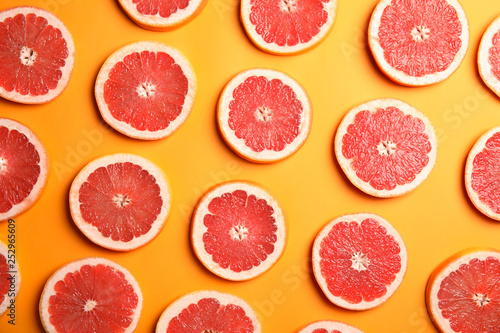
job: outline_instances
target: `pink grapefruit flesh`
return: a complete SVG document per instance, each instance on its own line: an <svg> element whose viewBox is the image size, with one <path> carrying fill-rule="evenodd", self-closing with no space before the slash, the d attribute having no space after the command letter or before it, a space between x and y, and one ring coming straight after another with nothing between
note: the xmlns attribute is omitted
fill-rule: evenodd
<svg viewBox="0 0 500 333"><path fill-rule="evenodd" d="M500 97L500 15L491 23L483 35L480 44L478 52L478 65L480 76L488 87Z"/></svg>
<svg viewBox="0 0 500 333"><path fill-rule="evenodd" d="M74 64L75 48L71 35L62 22L53 14L45 10L34 7L22 6L8 9L0 12L0 44L3 50L0 54L0 96L11 101L28 104L39 104L48 102L59 96L68 85Z"/></svg>
<svg viewBox="0 0 500 333"><path fill-rule="evenodd" d="M17 258L12 250L10 252L6 245L0 241L0 316L9 311L9 307L15 300L19 293L21 279L19 270L19 266L17 263Z"/></svg>
<svg viewBox="0 0 500 333"><path fill-rule="evenodd" d="M362 331L352 326L345 323L336 321L328 320L324 320L322 321L317 321L310 324L302 328L298 333L363 333Z"/></svg>

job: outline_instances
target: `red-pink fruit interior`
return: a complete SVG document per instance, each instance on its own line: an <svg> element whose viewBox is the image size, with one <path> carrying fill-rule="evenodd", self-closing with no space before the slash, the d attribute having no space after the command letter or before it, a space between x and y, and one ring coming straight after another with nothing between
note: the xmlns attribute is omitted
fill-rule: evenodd
<svg viewBox="0 0 500 333"><path fill-rule="evenodd" d="M329 331L323 328L320 329L315 329L315 330L311 332L314 333L343 333L337 330L334 330L330 332L327 332Z"/></svg>
<svg viewBox="0 0 500 333"><path fill-rule="evenodd" d="M206 332L229 333L252 333L255 329L252 321L247 315L244 309L237 305L233 304L221 305L217 299L213 298L204 298L195 303L190 304L168 323L166 333Z"/></svg>
<svg viewBox="0 0 500 333"><path fill-rule="evenodd" d="M213 261L223 268L228 268L235 272L247 271L261 264L275 249L274 245L277 240L277 225L273 215L274 211L272 207L268 205L265 199L260 199L253 195L249 195L245 190L237 190L224 194L211 200L208 206L209 213L205 215L203 220L207 230L203 235L203 241L205 249L212 257Z"/></svg>
<svg viewBox="0 0 500 333"><path fill-rule="evenodd" d="M0 213L6 213L15 205L20 203L29 196L34 186L38 180L41 170L40 164L40 155L34 146L25 135L15 130L10 130L6 127L0 125Z"/></svg>
<svg viewBox="0 0 500 333"><path fill-rule="evenodd" d="M188 89L188 80L182 69L169 54L162 52L153 52L145 50L140 52L134 52L126 56L113 66L105 83L103 95L106 103L112 116L118 120L128 124L138 131L157 131L166 129L182 112Z"/></svg>
<svg viewBox="0 0 500 333"><path fill-rule="evenodd" d="M454 332L467 333L497 333L500 326L500 262L497 258L489 257L484 260L475 258L466 263L460 265L458 269L452 272L442 280L438 293L438 306L444 318L449 321L450 326Z"/></svg>
<svg viewBox="0 0 500 333"><path fill-rule="evenodd" d="M251 76L234 89L232 99L229 105L229 126L235 133L236 137L245 141L245 145L257 153L264 150L281 151L289 144L293 142L300 132L301 119L303 112L302 103L296 98L296 94L291 87L285 84L280 79L273 79L269 81L265 76Z"/></svg>
<svg viewBox="0 0 500 333"><path fill-rule="evenodd" d="M65 66L69 53L66 42L60 30L54 27L43 17L31 13L26 15L20 14L5 19L0 25L0 67L0 86L9 92L14 91L23 95L40 96L48 94L50 90L55 89L62 76L61 68Z"/></svg>
<svg viewBox="0 0 500 333"><path fill-rule="evenodd" d="M136 5L136 8L139 13L144 15L153 16L159 15L163 18L167 18L178 11L180 9L185 9L189 4L189 0L176 0L178 1L170 0L132 0L132 3Z"/></svg>
<svg viewBox="0 0 500 333"><path fill-rule="evenodd" d="M488 51L489 56L488 59L490 66L491 64L491 69L492 73L498 81L499 79L500 81L500 31L497 31L494 35L492 39L492 45Z"/></svg>
<svg viewBox="0 0 500 333"><path fill-rule="evenodd" d="M101 235L115 241L128 242L147 233L160 214L163 202L159 187L154 176L140 166L129 162L111 164L98 168L89 175L87 179L80 187L79 194L80 211L84 221L97 228Z"/></svg>
<svg viewBox="0 0 500 333"><path fill-rule="evenodd" d="M474 157L473 164L473 168L471 176L471 188L477 193L479 200L490 208L495 214L500 214L500 132L497 132L488 139L483 149Z"/></svg>
<svg viewBox="0 0 500 333"><path fill-rule="evenodd" d="M396 107L387 107L386 109L378 108L375 112L363 111L358 112L342 138L342 153L345 158L350 160L351 167L362 181L369 183L375 190L392 190L399 186L413 182L415 178L429 162L429 154L432 148L430 140L427 134L424 122L420 119L404 113Z"/></svg>
<svg viewBox="0 0 500 333"><path fill-rule="evenodd" d="M6 257L4 255L0 254L0 305L5 299L5 298L9 292L11 283L10 279L11 275L7 272L10 271L7 261Z"/></svg>
<svg viewBox="0 0 500 333"><path fill-rule="evenodd" d="M57 332L73 332L86 333L123 332L132 322L134 314L139 302L139 298L131 284L127 281L124 274L109 266L102 264L95 265L85 265L73 272L68 273L54 285L55 294L49 297L48 311L51 323Z"/></svg>
<svg viewBox="0 0 500 333"><path fill-rule="evenodd" d="M424 0L416 1L394 0L384 10L380 20L380 26L378 34L380 44L384 52L384 57L388 64L394 68L403 72L407 75L415 77L421 77L428 74L443 72L450 66L461 47L462 26L459 20L456 9L445 0Z"/></svg>
<svg viewBox="0 0 500 333"><path fill-rule="evenodd" d="M280 46L292 46L310 41L320 32L322 27L328 20L329 13L324 9L325 4L332 0L250 0L251 8L250 21L255 27L256 33L261 36L266 43L273 44Z"/></svg>
<svg viewBox="0 0 500 333"><path fill-rule="evenodd" d="M368 218L359 223L343 221L335 224L327 236L321 240L320 259L321 274L326 281L328 289L333 296L341 298L349 303L356 304L363 301L368 302L375 301L385 295L388 287L395 279L401 268L400 246L393 236L387 233L387 229L374 219Z"/></svg>

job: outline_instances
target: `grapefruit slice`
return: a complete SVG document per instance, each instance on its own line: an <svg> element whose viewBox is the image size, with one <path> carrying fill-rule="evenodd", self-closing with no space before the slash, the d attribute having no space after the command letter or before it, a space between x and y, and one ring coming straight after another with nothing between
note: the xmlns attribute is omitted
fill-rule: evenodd
<svg viewBox="0 0 500 333"><path fill-rule="evenodd" d="M154 140L169 136L181 126L187 119L193 106L196 88L196 81L194 73L188 60L177 50L160 42L144 41L130 44L114 52L104 63L97 77L95 88L95 93L98 107L104 120L119 132L134 138L146 140Z"/></svg>
<svg viewBox="0 0 500 333"><path fill-rule="evenodd" d="M0 45L2 45L2 52L0 52L0 96L11 101L28 104L39 104L49 102L61 94L68 85L74 65L75 47L70 33L61 21L53 14L40 8L24 6L7 9L0 12Z"/></svg>
<svg viewBox="0 0 500 333"><path fill-rule="evenodd" d="M216 332L219 333L262 333L260 324L253 310L245 301L238 297L229 294L211 290L203 290L188 294L178 299L168 306L161 316L157 324L156 333Z"/></svg>
<svg viewBox="0 0 500 333"><path fill-rule="evenodd" d="M274 54L283 55L300 53L316 45L324 39L333 26L337 4L337 0L242 0L240 14L244 28L248 36L255 45L262 50Z"/></svg>
<svg viewBox="0 0 500 333"><path fill-rule="evenodd" d="M151 162L139 156L130 154L113 154L104 156L93 161L83 168L73 181L70 191L70 209L72 217L77 227L94 243L109 249L119 251L130 251L146 244L158 235L165 223L170 209L170 189L162 171Z"/></svg>
<svg viewBox="0 0 500 333"><path fill-rule="evenodd" d="M57 270L46 283L42 293L39 308L41 320L46 332L51 333L73 332L84 333L99 333L116 332L129 333L134 331L140 318L143 302L142 292L136 280L126 269L114 262L103 258L84 258L70 263Z"/></svg>
<svg viewBox="0 0 500 333"><path fill-rule="evenodd" d="M500 97L500 15L491 23L485 32L481 40L478 52L478 65L480 76L488 87Z"/></svg>
<svg viewBox="0 0 500 333"><path fill-rule="evenodd" d="M200 200L194 212L192 222L192 243L195 253L206 268L215 274L228 280L239 281L251 279L260 275L271 268L281 256L284 250L287 235L283 214L276 200L265 190L256 184L243 181L231 181L216 186L208 191Z"/></svg>
<svg viewBox="0 0 500 333"><path fill-rule="evenodd" d="M0 221L7 220L29 209L40 196L46 183L48 170L48 163L45 148L33 132L22 124L13 120L5 118L0 118Z"/></svg>
<svg viewBox="0 0 500 333"><path fill-rule="evenodd" d="M500 198L498 194L500 190L500 127L495 127L480 137L471 150L466 161L465 174L465 183L467 192L470 199L477 209L490 218L500 221Z"/></svg>
<svg viewBox="0 0 500 333"><path fill-rule="evenodd" d="M134 22L143 28L155 31L166 31L175 28L188 22L199 14L206 5L207 0L183 0L179 1L169 0L118 0L123 9Z"/></svg>
<svg viewBox="0 0 500 333"><path fill-rule="evenodd" d="M435 326L443 333L497 333L500 326L500 252L494 249L474 248L458 253L447 260L437 268L431 275L428 282L426 292L426 303L428 312Z"/></svg>
<svg viewBox="0 0 500 333"><path fill-rule="evenodd" d="M354 327L347 324L341 322L328 320L318 321L312 323L301 329L298 333L362 333L364 332Z"/></svg>
<svg viewBox="0 0 500 333"><path fill-rule="evenodd" d="M237 75L226 85L221 94L218 105L218 123L221 134L228 145L240 156L250 161L258 163L269 163L281 160L295 153L304 143L310 132L312 117L311 103L304 89L293 79L284 73L270 69L256 68L241 72Z"/></svg>
<svg viewBox="0 0 500 333"><path fill-rule="evenodd" d="M469 30L466 16L458 0L417 0L413 1L399 0L381 0L375 8L370 21L368 33L369 45L375 60L382 71L392 80L403 85L416 86L428 85L442 81L449 77L460 65L466 53L469 41Z"/></svg>
<svg viewBox="0 0 500 333"><path fill-rule="evenodd" d="M407 253L405 245L400 235L386 220L374 214L361 213L342 216L333 220L324 227L317 236L314 242L312 255L314 276L320 287L329 300L338 306L352 310L365 310L379 306L392 296L401 283L406 271L407 263Z"/></svg>
<svg viewBox="0 0 500 333"><path fill-rule="evenodd" d="M425 115L413 107L399 100L386 98L374 100L355 107L346 114L338 128L335 139L335 153L340 166L350 181L357 187L366 193L378 197L390 197L399 196L413 190L425 180L435 164L437 148L437 143L433 127Z"/></svg>
<svg viewBox="0 0 500 333"><path fill-rule="evenodd" d="M9 310L8 308L16 298L19 293L21 279L17 262L12 251L10 253L8 247L4 243L0 242L0 317Z"/></svg>

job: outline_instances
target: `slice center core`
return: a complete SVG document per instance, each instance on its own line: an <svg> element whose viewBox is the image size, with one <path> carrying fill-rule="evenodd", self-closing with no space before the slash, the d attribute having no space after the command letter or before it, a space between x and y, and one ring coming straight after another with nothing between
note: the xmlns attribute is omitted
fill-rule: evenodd
<svg viewBox="0 0 500 333"><path fill-rule="evenodd" d="M97 302L93 300L88 300L85 305L84 307L84 311L87 312L91 311L97 306Z"/></svg>
<svg viewBox="0 0 500 333"><path fill-rule="evenodd" d="M416 26L412 29L411 34L411 35L414 41L417 42L422 42L426 40L430 37L430 30L428 27L424 26Z"/></svg>
<svg viewBox="0 0 500 333"><path fill-rule="evenodd" d="M358 252L353 255L351 259L352 263L352 268L358 271L362 271L367 269L368 267L369 262L368 258L365 253Z"/></svg>
<svg viewBox="0 0 500 333"><path fill-rule="evenodd" d="M294 12L297 8L297 1L295 0L281 0L280 3L280 7L283 12L288 13Z"/></svg>
<svg viewBox="0 0 500 333"><path fill-rule="evenodd" d="M255 113L255 116L258 121L262 121L266 122L271 120L272 116L272 110L265 106L260 106L262 107L258 107Z"/></svg>
<svg viewBox="0 0 500 333"><path fill-rule="evenodd" d="M22 64L28 66L32 66L34 63L37 57L37 52L36 52L31 48L29 48L25 46L23 46L20 53L20 60Z"/></svg>
<svg viewBox="0 0 500 333"><path fill-rule="evenodd" d="M484 294L474 293L473 298L474 302L479 306L481 307L487 305L491 300L489 299L487 294Z"/></svg>
<svg viewBox="0 0 500 333"><path fill-rule="evenodd" d="M380 155L384 156L388 156L394 153L396 149L396 144L391 141L387 140L383 141L382 141L377 145L377 149Z"/></svg>
<svg viewBox="0 0 500 333"><path fill-rule="evenodd" d="M131 203L130 197L129 199L128 196L129 195L115 194L113 201L117 206L117 207L122 208L126 206Z"/></svg>
<svg viewBox="0 0 500 333"><path fill-rule="evenodd" d="M156 90L156 86L153 84L149 82L144 82L146 83L141 83L136 89L137 92L139 96L143 98L147 98L151 97L155 94Z"/></svg>
<svg viewBox="0 0 500 333"><path fill-rule="evenodd" d="M230 234L233 240L242 240L246 239L248 234L248 229L244 226L239 225L235 226L230 229Z"/></svg>
<svg viewBox="0 0 500 333"><path fill-rule="evenodd" d="M1 174L5 171L7 170L7 160L5 158L1 157L0 158L0 174Z"/></svg>

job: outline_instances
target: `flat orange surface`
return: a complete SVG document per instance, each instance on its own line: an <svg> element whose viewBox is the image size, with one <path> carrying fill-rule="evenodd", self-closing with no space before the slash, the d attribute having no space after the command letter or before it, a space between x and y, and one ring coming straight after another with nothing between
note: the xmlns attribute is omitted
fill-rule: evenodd
<svg viewBox="0 0 500 333"><path fill-rule="evenodd" d="M393 83L379 71L366 45L365 36L370 16L377 0L340 0L333 30L319 46L301 55L283 57L266 54L255 47L246 36L239 21L239 2L235 0L210 0L202 13L189 24L170 32L150 32L135 25L120 8L117 1L89 0L2 0L0 9L22 4L45 7L62 19L72 33L76 46L76 64L69 86L61 96L49 104L31 107L0 100L0 115L18 120L36 132L47 148L51 163L48 184L41 198L31 210L16 218L16 249L22 275L21 291L16 304L16 326L9 325L7 316L0 317L0 332L43 332L38 315L38 303L44 283L55 270L69 261L88 256L100 256L114 260L128 269L137 279L143 290L145 306L136 332L153 332L158 318L167 305L185 293L201 289L215 289L232 293L248 301L259 314L264 332L295 332L304 325L319 319L342 320L371 333L419 333L436 332L425 311L424 290L428 276L440 262L457 251L474 246L499 247L500 225L479 213L468 200L463 183L464 164L469 150L483 132L500 124L500 99L486 88L478 75L476 57L479 41L487 26L500 12L500 1L461 0L470 24L470 45L464 61L455 74L445 81L429 87L409 88ZM343 115L354 105L379 97L395 97L412 104L428 116L435 127L439 141L437 164L427 180L416 190L400 198L378 199L364 194L349 183L336 163L332 150L334 133ZM94 100L93 89L98 70L108 55L120 47L139 40L160 40L181 50L193 64L198 80L198 91L193 112L185 123L175 134L163 140L147 142L130 139L107 127L101 119ZM149 244L130 253L117 253L95 246L73 225L68 209L68 193L71 182L80 169L94 158L117 151L140 154L160 166L168 176L174 194L171 213L163 232ZM251 281L235 283L223 280L208 272L193 254L189 240L191 211L207 187L228 179L241 179L259 182L271 190L280 202L286 215L289 234L287 247L281 259L270 271ZM327 222L341 214L373 211L393 224L405 240L409 256L408 270L400 288L387 302L378 308L362 312L345 311L328 302L314 281L309 260L314 237ZM268 67L280 70L294 77L305 87L313 103L313 124L310 136L300 151L288 159L271 165L255 165L237 157L224 143L217 130L215 112L218 95L227 81L238 72L253 67ZM7 224L0 224L0 239L7 240Z"/></svg>

